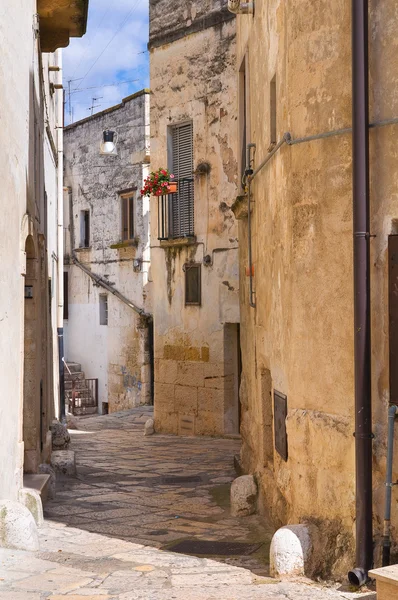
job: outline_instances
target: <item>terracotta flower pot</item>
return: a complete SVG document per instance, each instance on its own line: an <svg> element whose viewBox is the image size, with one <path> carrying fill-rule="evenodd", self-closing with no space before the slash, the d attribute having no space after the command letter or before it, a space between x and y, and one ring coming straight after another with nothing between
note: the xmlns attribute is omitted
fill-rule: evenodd
<svg viewBox="0 0 398 600"><path fill-rule="evenodd" d="M176 193L177 191L177 182L170 182L168 186L168 193Z"/></svg>

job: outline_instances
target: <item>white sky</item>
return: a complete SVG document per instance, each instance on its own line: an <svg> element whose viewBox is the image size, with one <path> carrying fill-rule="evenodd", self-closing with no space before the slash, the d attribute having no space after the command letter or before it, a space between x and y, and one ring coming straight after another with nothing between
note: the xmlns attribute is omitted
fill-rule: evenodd
<svg viewBox="0 0 398 600"><path fill-rule="evenodd" d="M123 97L149 86L149 62L147 49L149 0L90 0L87 32L83 38L72 38L69 46L63 52L64 69L63 80L66 93L66 103L65 124L69 124L68 81L73 80L70 85L72 90L80 89L71 94L71 104L73 111L73 122L82 119L92 114L89 109L93 102L92 98L99 98L94 103L99 106L93 112L100 111L120 102ZM110 87L114 82L139 80L131 83Z"/></svg>

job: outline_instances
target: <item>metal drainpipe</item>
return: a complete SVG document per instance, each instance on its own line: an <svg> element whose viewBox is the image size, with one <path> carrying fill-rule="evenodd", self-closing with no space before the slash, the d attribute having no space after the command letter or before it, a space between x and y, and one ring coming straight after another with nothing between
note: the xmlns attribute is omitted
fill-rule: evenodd
<svg viewBox="0 0 398 600"><path fill-rule="evenodd" d="M368 572L373 563L372 502L372 436L371 385L371 334L370 311L370 243L369 160L369 108L368 85L368 0L352 0L352 112L353 128L352 141L353 151L353 238L354 254L353 260L354 280L354 349L355 371L355 419L356 481L356 567L347 575L351 584L358 586L363 585L368 579Z"/></svg>
<svg viewBox="0 0 398 600"><path fill-rule="evenodd" d="M252 164L251 154L251 150L256 148L256 144L251 143L247 145L246 152L246 164L245 177L247 178L248 184L247 190L248 196L248 251L249 273L249 303L250 307L255 308L257 303L252 299L255 295L253 288L253 271L252 248L252 240L251 217L251 181L253 173Z"/></svg>
<svg viewBox="0 0 398 600"><path fill-rule="evenodd" d="M65 422L65 390L64 367L64 330L63 326L64 310L64 237L64 231L63 212L64 208L63 201L63 166L64 162L63 131L63 113L64 109L62 88L58 91L57 122L58 170L57 195L57 253L58 257L57 266L57 282L58 286L57 295L57 328L59 363L59 418L61 422ZM57 80L58 85L62 86L62 50L57 50L57 63L59 68Z"/></svg>
<svg viewBox="0 0 398 600"><path fill-rule="evenodd" d="M389 566L390 562L390 549L391 545L390 536L391 508L392 486L395 485L392 481L393 467L393 456L394 434L395 417L398 412L398 407L394 405L389 407L388 416L388 430L387 453L386 478L385 514L384 518L383 539L382 566Z"/></svg>

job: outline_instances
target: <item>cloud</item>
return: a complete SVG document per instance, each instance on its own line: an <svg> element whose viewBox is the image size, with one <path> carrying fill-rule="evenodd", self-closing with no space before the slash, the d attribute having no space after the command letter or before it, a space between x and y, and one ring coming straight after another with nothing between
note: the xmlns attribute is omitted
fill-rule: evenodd
<svg viewBox="0 0 398 600"><path fill-rule="evenodd" d="M70 79L71 97L71 104L74 122L90 115L93 98L97 98L95 104L99 105L93 112L98 112L121 101L123 97L149 86L149 58L147 53L149 0L90 0L87 32L83 38L72 39L69 46L63 51L64 71L64 86L66 90L67 100L65 123L69 123L69 104L68 83ZM111 87L110 84L125 81L132 82Z"/></svg>

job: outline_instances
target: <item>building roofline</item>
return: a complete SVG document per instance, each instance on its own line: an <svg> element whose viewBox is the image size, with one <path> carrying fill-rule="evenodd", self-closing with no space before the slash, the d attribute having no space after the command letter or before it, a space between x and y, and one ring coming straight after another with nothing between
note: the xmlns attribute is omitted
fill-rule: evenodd
<svg viewBox="0 0 398 600"><path fill-rule="evenodd" d="M182 24L177 27L173 26L171 29L164 28L160 31L152 34L150 29L149 41L147 46L149 51L172 43L188 36L202 31L208 29L219 27L226 23L235 19L236 15L230 12L227 6L209 13L196 19L188 26Z"/></svg>
<svg viewBox="0 0 398 600"><path fill-rule="evenodd" d="M152 92L148 88L144 88L144 89L130 95L122 99L122 101L118 104L110 107L83 119L70 124L64 127L64 131L67 131L76 127L92 121L101 117L107 114L115 111L123 107L126 103L131 101L141 96L148 95Z"/></svg>

